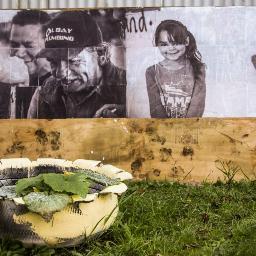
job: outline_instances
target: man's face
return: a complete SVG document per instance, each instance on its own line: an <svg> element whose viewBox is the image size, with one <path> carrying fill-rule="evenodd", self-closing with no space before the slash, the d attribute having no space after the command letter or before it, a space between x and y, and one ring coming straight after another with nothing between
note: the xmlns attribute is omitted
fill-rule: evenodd
<svg viewBox="0 0 256 256"><path fill-rule="evenodd" d="M59 56L55 55L46 59L50 62L52 70L52 74L59 80L61 81L61 84L66 92L78 92L84 90L90 91L91 89L100 84L102 76L102 70L98 63L98 55L96 51L92 48L85 48L81 51L77 49L63 49L66 53Z"/></svg>
<svg viewBox="0 0 256 256"><path fill-rule="evenodd" d="M44 47L44 41L41 30L41 24L34 24L21 26L13 23L11 30L10 37L12 55L14 55L22 59L26 65L28 69L29 75L40 75L40 73L47 65L45 59L41 59L37 60L35 57L38 52Z"/></svg>

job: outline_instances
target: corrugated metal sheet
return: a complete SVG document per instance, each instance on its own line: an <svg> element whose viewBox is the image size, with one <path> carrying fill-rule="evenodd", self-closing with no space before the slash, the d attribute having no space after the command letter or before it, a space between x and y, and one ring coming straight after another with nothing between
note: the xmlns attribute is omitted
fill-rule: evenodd
<svg viewBox="0 0 256 256"><path fill-rule="evenodd" d="M0 9L9 9L32 8L45 8L49 9L62 8L92 8L115 7L140 7L179 6L252 6L256 5L256 0L0 0Z"/></svg>

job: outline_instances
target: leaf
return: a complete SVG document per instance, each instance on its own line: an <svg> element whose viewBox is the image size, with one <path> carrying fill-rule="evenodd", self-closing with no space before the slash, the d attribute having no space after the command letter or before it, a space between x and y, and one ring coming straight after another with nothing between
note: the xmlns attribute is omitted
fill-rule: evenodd
<svg viewBox="0 0 256 256"><path fill-rule="evenodd" d="M17 182L16 187L16 193L23 196L32 192L33 192L33 187L40 191L46 192L50 192L50 190L57 192L69 193L74 194L80 195L81 197L85 197L88 192L89 185L89 181L87 179L87 175L82 173L78 173L67 175L52 173L47 173L45 174L41 174L35 177L27 178L22 179Z"/></svg>
<svg viewBox="0 0 256 256"><path fill-rule="evenodd" d="M94 171L87 169L76 169L72 171L75 171L79 173L83 173L87 175L88 179L92 179L91 180L103 185L104 186L116 185L120 183L120 179L114 179L110 178L107 176L105 174Z"/></svg>
<svg viewBox="0 0 256 256"><path fill-rule="evenodd" d="M82 196L80 197L85 197L88 192L89 187L89 183L85 174L81 173L77 173L70 175L57 174L53 173L49 173L47 174L43 174L43 178L45 183L46 184L52 188L52 190L57 191L55 192L70 193Z"/></svg>
<svg viewBox="0 0 256 256"><path fill-rule="evenodd" d="M16 193L19 195L23 195L27 192L24 192L30 188L32 192L32 188L35 187L41 187L41 183L43 182L43 176L41 175L37 175L39 176L33 177L20 179L16 184Z"/></svg>
<svg viewBox="0 0 256 256"><path fill-rule="evenodd" d="M11 199L17 197L16 191L15 190L15 186L3 186L1 187L0 188L0 198L6 198Z"/></svg>
<svg viewBox="0 0 256 256"><path fill-rule="evenodd" d="M27 195L23 197L23 199L27 207L30 211L38 213L43 216L48 215L54 212L62 210L63 208L67 206L67 204L71 202L71 200L69 196L65 194L63 194L57 193L48 195L47 193L43 192L32 192Z"/></svg>

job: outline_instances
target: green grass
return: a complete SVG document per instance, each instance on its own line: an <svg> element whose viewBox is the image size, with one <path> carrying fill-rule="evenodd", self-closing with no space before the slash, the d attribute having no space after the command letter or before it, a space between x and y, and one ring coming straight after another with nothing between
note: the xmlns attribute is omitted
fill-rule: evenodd
<svg viewBox="0 0 256 256"><path fill-rule="evenodd" d="M92 256L104 255L136 256L190 255L201 256L214 255L218 256L225 255L231 255L252 256L256 255L256 182L233 182L229 185L219 182L213 185L207 184L200 186L194 186L171 183L142 182L129 184L129 189L120 200L120 213L115 223L108 231L97 238L85 241L81 246L74 248L50 249L45 247L25 249L19 244L4 240L0 245L0 256L18 256L22 255L45 256L55 255Z"/></svg>

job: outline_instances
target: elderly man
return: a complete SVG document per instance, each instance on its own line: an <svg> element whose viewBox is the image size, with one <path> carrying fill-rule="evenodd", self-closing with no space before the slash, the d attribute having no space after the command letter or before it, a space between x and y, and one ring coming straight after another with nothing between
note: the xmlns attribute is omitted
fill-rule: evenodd
<svg viewBox="0 0 256 256"><path fill-rule="evenodd" d="M50 70L51 70L49 62L45 58L37 59L36 56L43 47L44 49L44 41L42 28L44 24L50 20L50 16L46 12L37 10L23 10L18 12L13 18L11 28L10 35L11 55L16 56L22 59L27 67L29 75L29 82L30 88L22 88L17 88L17 93L18 101L22 101L23 106L22 106L24 113L20 117L26 117L29 104L30 104L31 97L35 90L35 88L31 88L32 86L35 87L42 85L47 78L51 75Z"/></svg>
<svg viewBox="0 0 256 256"><path fill-rule="evenodd" d="M110 62L110 58L108 46L102 42L102 37L101 32L97 24L90 15L83 11L67 11L61 13L48 23L45 29L45 49L41 50L37 57L40 58L46 58L51 64L52 76L48 78L38 95L38 98L34 98L30 107L36 115L37 118L78 118L101 117L125 117L126 80L125 71L116 67Z"/></svg>

